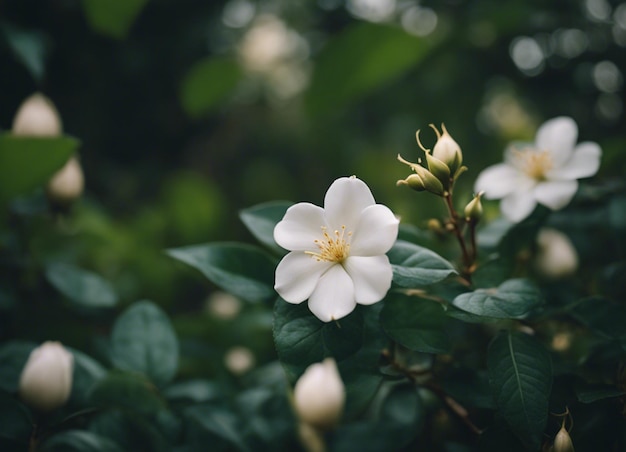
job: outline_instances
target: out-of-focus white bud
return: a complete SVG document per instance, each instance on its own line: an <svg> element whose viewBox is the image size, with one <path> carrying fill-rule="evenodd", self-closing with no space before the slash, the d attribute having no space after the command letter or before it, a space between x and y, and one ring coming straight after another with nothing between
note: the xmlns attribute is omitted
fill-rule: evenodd
<svg viewBox="0 0 626 452"><path fill-rule="evenodd" d="M224 358L225 364L229 371L236 375L241 375L251 369L255 364L255 358L252 352L247 347L237 346L228 350Z"/></svg>
<svg viewBox="0 0 626 452"><path fill-rule="evenodd" d="M61 204L68 204L75 200L81 196L84 188L84 177L82 168L76 156L70 158L62 168L54 174L48 183L47 188L47 194L51 200Z"/></svg>
<svg viewBox="0 0 626 452"><path fill-rule="evenodd" d="M570 435L563 425L555 437L552 451L557 452L574 452L575 450Z"/></svg>
<svg viewBox="0 0 626 452"><path fill-rule="evenodd" d="M225 320L233 319L238 315L242 308L242 303L238 298L226 292L216 291L210 295L206 302L205 307L209 313L218 318Z"/></svg>
<svg viewBox="0 0 626 452"><path fill-rule="evenodd" d="M534 262L535 268L540 275L548 279L557 279L569 276L576 272L578 265L578 255L573 245L567 236L561 232L550 228L544 228L540 230L537 238L538 250Z"/></svg>
<svg viewBox="0 0 626 452"><path fill-rule="evenodd" d="M294 390L294 402L296 411L301 421L321 429L329 429L335 426L341 418L345 401L345 387L342 381L334 359L326 358L323 362L314 364L308 367L304 373L296 383Z"/></svg>
<svg viewBox="0 0 626 452"><path fill-rule="evenodd" d="M12 128L12 133L16 135L27 136L57 136L62 134L62 126L60 117L56 108L49 98L40 93L35 93L23 101L14 118Z"/></svg>
<svg viewBox="0 0 626 452"><path fill-rule="evenodd" d="M51 411L63 405L70 396L72 386L73 370L73 355L58 342L48 341L32 351L21 374L19 385L19 395L26 404L42 412Z"/></svg>

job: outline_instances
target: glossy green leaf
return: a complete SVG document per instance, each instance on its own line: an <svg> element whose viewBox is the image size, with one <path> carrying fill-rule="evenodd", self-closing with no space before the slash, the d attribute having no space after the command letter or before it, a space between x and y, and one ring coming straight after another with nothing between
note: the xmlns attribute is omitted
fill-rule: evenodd
<svg viewBox="0 0 626 452"><path fill-rule="evenodd" d="M575 385L574 389L578 400L583 403L591 403L609 398L621 397L626 394L626 391L617 387L612 385L596 384L592 385Z"/></svg>
<svg viewBox="0 0 626 452"><path fill-rule="evenodd" d="M59 433L47 439L41 448L41 452L82 452L86 451L99 452L123 452L122 448L109 438L104 437L88 431L82 430L68 430Z"/></svg>
<svg viewBox="0 0 626 452"><path fill-rule="evenodd" d="M89 424L89 431L102 437L108 438L115 441L123 451L135 451L168 452L172 450L171 442L167 441L166 435L170 429L167 425L163 425L160 421L162 413L168 413L162 407L151 413L142 411L139 416L137 411L131 408L111 404L97 413L91 420Z"/></svg>
<svg viewBox="0 0 626 452"><path fill-rule="evenodd" d="M71 399L81 405L87 400L92 389L98 381L106 377L107 371L101 364L89 356L74 349L70 349L74 357L74 362Z"/></svg>
<svg viewBox="0 0 626 452"><path fill-rule="evenodd" d="M197 403L204 402L222 397L224 394L224 388L220 387L217 383L211 381L195 379L175 383L167 387L164 391L164 396L168 399L174 401L189 401Z"/></svg>
<svg viewBox="0 0 626 452"><path fill-rule="evenodd" d="M306 103L310 112L317 115L326 114L364 96L401 75L417 64L432 48L431 41L418 38L407 33L399 27L363 22L355 22L329 41L322 50L316 62L310 87L306 94Z"/></svg>
<svg viewBox="0 0 626 452"><path fill-rule="evenodd" d="M587 327L600 336L610 339L626 339L626 332L625 328L626 322L626 310L622 305L601 297L591 297L580 300L573 306L569 310L570 315Z"/></svg>
<svg viewBox="0 0 626 452"><path fill-rule="evenodd" d="M250 302L259 302L271 300L276 296L273 288L276 263L265 252L254 246L236 243L211 243L167 250L168 255L197 269L212 282L233 295Z"/></svg>
<svg viewBox="0 0 626 452"><path fill-rule="evenodd" d="M15 136L10 133L1 133L0 138L0 203L7 201L14 196L26 193L38 187L45 185L53 174L63 166L70 156L76 152L80 142L74 138L66 136L45 138Z"/></svg>
<svg viewBox="0 0 626 452"><path fill-rule="evenodd" d="M122 39L126 37L131 27L142 10L148 2L148 0L83 0L83 8L87 19L93 29L101 34L118 39Z"/></svg>
<svg viewBox="0 0 626 452"><path fill-rule="evenodd" d="M494 395L498 409L510 428L520 440L531 450L539 450L548 416L548 403L552 385L552 365L549 353L535 338L525 334L507 331L503 331L496 336L489 346L487 356L490 385Z"/></svg>
<svg viewBox="0 0 626 452"><path fill-rule="evenodd" d="M0 33L4 35L10 48L17 59L21 61L24 66L29 72L35 81L40 82L43 78L45 71L45 61L49 48L47 44L46 35L38 30L28 30L20 29L7 23L2 23L0 26Z"/></svg>
<svg viewBox="0 0 626 452"><path fill-rule="evenodd" d="M306 302L296 305L290 304L281 299L277 299L274 310L274 341L279 358L292 382L299 377L309 365L322 361L326 357L332 357L339 361L355 353L361 346L363 342L363 318L358 308L349 315L335 322L322 322L313 315L308 308Z"/></svg>
<svg viewBox="0 0 626 452"><path fill-rule="evenodd" d="M169 382L175 375L177 371L179 354L177 337L167 316L161 309L151 302L147 301L140 301L129 307L115 322L111 335L111 359L116 368L129 371L139 372L147 376L159 386Z"/></svg>
<svg viewBox="0 0 626 452"><path fill-rule="evenodd" d="M433 284L442 280L449 276L457 273L452 264L434 252L426 248L411 243L398 240L387 254L392 265L394 283L402 287L411 288Z"/></svg>
<svg viewBox="0 0 626 452"><path fill-rule="evenodd" d="M22 444L25 451L33 429L34 421L28 409L15 397L4 390L0 390L0 438L5 438L16 442Z"/></svg>
<svg viewBox="0 0 626 452"><path fill-rule="evenodd" d="M157 388L149 381L140 375L133 373L127 373L116 371L112 371L95 385L92 390L89 397L91 404L97 407L104 408L120 408L145 415L151 415L164 407L164 403L158 392Z"/></svg>
<svg viewBox="0 0 626 452"><path fill-rule="evenodd" d="M538 289L530 280L522 279L512 279L504 282L498 288L480 289L457 296L453 301L453 305L462 310L476 315L495 318L523 318L534 308L542 302L542 298Z"/></svg>
<svg viewBox="0 0 626 452"><path fill-rule="evenodd" d="M276 225L283 217L286 211L293 203L286 201L278 201L260 204L240 211L240 217L242 221L248 229L260 242L279 253L284 254L285 250L278 246L274 240L273 236L273 232Z"/></svg>
<svg viewBox="0 0 626 452"><path fill-rule="evenodd" d="M100 276L94 273L79 268L72 265L59 262L47 264L45 272L46 277L51 284L60 292L71 301L79 306L93 308L106 308L115 306L118 301L118 296L111 284Z"/></svg>
<svg viewBox="0 0 626 452"><path fill-rule="evenodd" d="M381 323L384 330L394 341L412 350L428 353L446 353L450 348L450 341L444 330L447 318L443 306L435 301L417 297L412 297L399 294L394 294L386 299L381 315Z"/></svg>
<svg viewBox="0 0 626 452"><path fill-rule="evenodd" d="M233 91L243 76L240 66L235 60L228 58L206 58L195 63L185 76L182 82L180 92L180 101L187 114L193 117L198 117L211 111L221 104Z"/></svg>

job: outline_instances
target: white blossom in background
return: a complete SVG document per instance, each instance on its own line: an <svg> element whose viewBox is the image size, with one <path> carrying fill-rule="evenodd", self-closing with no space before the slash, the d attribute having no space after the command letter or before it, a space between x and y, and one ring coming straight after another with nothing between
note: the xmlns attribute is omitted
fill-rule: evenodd
<svg viewBox="0 0 626 452"><path fill-rule="evenodd" d="M579 261L577 252L567 235L557 230L550 228L542 228L537 237L537 253L535 257L534 264L536 271L545 278L550 279L560 279L574 274L577 270Z"/></svg>
<svg viewBox="0 0 626 452"><path fill-rule="evenodd" d="M399 221L388 207L376 203L370 190L364 182L354 176L340 178L333 182L325 195L324 208L308 203L299 203L290 207L274 230L274 238L278 245L290 251L279 264L276 270L275 289L285 301L298 304L308 299L308 306L314 315L324 322L340 319L353 311L357 304L369 305L380 301L390 288L392 280L392 268L385 253L393 246L397 237Z"/></svg>
<svg viewBox="0 0 626 452"><path fill-rule="evenodd" d="M345 401L345 387L333 358L327 358L323 361L309 366L297 382L294 388L294 403L296 412L301 421L319 429L330 429L338 423L342 414Z"/></svg>
<svg viewBox="0 0 626 452"><path fill-rule="evenodd" d="M41 93L35 93L23 101L14 117L12 127L12 132L14 135L27 136L58 136L62 134L62 126L59 114L56 108L50 99Z"/></svg>
<svg viewBox="0 0 626 452"><path fill-rule="evenodd" d="M538 203L554 210L559 210L569 203L578 189L578 179L592 176L598 171L600 164L601 150L598 144L593 142L583 142L576 145L578 129L574 120L568 117L557 117L546 122L538 129L534 144L513 144L505 151L504 162L489 167L480 173L475 185L475 192L484 191L485 199L502 199L500 207L504 217L513 222L519 222L531 214Z"/></svg>
<svg viewBox="0 0 626 452"><path fill-rule="evenodd" d="M240 346L236 346L229 349L224 356L224 361L225 365L229 371L236 375L242 375L254 367L256 360L254 355L251 350L246 347Z"/></svg>
<svg viewBox="0 0 626 452"><path fill-rule="evenodd" d="M84 188L84 176L82 168L77 157L73 155L66 163L63 167L52 176L46 188L48 196L54 201L62 204L66 204L70 203L78 198L82 195Z"/></svg>
<svg viewBox="0 0 626 452"><path fill-rule="evenodd" d="M30 406L43 412L50 411L62 406L70 396L73 376L73 355L58 342L48 341L32 351L21 373L19 384L19 394L23 401Z"/></svg>

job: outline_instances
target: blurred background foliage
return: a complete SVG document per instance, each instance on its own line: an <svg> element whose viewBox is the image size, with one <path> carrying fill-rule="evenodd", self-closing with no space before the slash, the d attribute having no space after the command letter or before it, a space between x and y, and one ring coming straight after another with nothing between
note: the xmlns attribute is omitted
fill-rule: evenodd
<svg viewBox="0 0 626 452"><path fill-rule="evenodd" d="M474 179L481 169L500 160L504 145L512 139L532 139L539 123L558 115L572 116L580 127L580 139L599 142L604 151L600 178L604 193L623 190L625 169L624 86L626 34L626 4L615 0L504 1L496 0L266 0L203 1L199 0L5 0L0 5L0 129L9 130L20 103L33 92L42 91L59 109L65 134L81 140L79 152L86 179L85 195L66 212L50 211L43 193L34 192L12 202L2 234L5 265L1 278L0 308L11 314L0 319L0 338L57 339L99 357L113 318L125 306L138 299L151 299L169 312L181 342L181 376L222 374L232 347L246 346L243 358L261 363L275 359L271 337L271 308L238 300L227 300L197 273L165 256L164 249L212 241L253 241L239 219L239 210L270 200L309 201L320 204L327 185L337 177L356 174L370 185L378 202L389 205L406 222L424 227L428 219L441 213L436 203L394 184L407 175L406 167L395 160L398 153L415 162L420 154L413 135L418 128L427 147L436 141L427 124L443 122L464 151L465 164L471 169L458 182L457 197L460 207L470 199ZM55 281L69 272L82 282L87 271L114 296L73 303ZM498 213L496 204L486 206L491 217ZM619 223L622 202L612 211ZM4 162L0 174L13 171Z"/></svg>

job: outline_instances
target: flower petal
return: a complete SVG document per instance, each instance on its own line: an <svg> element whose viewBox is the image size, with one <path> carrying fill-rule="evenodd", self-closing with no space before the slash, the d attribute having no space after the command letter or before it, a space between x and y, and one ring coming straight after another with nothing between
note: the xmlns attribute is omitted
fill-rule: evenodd
<svg viewBox="0 0 626 452"><path fill-rule="evenodd" d="M570 181L551 181L543 182L537 185L534 190L534 198L540 203L554 210L558 210L566 206L571 200L577 191L578 183L575 179Z"/></svg>
<svg viewBox="0 0 626 452"><path fill-rule="evenodd" d="M391 265L386 254L379 256L371 256L367 257L355 256L349 257L344 263L344 267L354 283L355 297L356 302L360 304L367 305L375 303L379 301L384 297L391 286L393 274Z"/></svg>
<svg viewBox="0 0 626 452"><path fill-rule="evenodd" d="M312 313L322 321L327 322L344 317L354 310L356 303L354 296L354 285L352 280L341 265L333 265L327 272L322 275L309 299L308 306Z"/></svg>
<svg viewBox="0 0 626 452"><path fill-rule="evenodd" d="M578 133L578 129L574 120L569 117L562 116L546 121L538 130L536 136L535 144L538 150L546 150L550 152L552 156L554 167L561 167L570 157L576 143Z"/></svg>
<svg viewBox="0 0 626 452"><path fill-rule="evenodd" d="M274 227L274 239L278 245L288 250L293 251L315 250L316 246L314 240L321 238L323 234L322 227L326 225L324 211L321 207L308 203L298 203L288 208L282 220Z"/></svg>
<svg viewBox="0 0 626 452"><path fill-rule="evenodd" d="M319 281L321 276L333 265L333 263L322 261L318 261L312 257L301 252L291 252L282 259L276 268L275 281L275 289L284 300L291 303L300 303L310 297Z"/></svg>
<svg viewBox="0 0 626 452"><path fill-rule="evenodd" d="M572 156L562 167L555 169L547 173L548 179L567 180L576 179L593 176L598 170L600 166L601 150L599 144L592 142L583 142L576 147Z"/></svg>
<svg viewBox="0 0 626 452"><path fill-rule="evenodd" d="M520 176L520 172L508 164L503 163L492 165L481 172L476 180L474 189L476 193L483 191L486 199L498 199L506 196L516 190L517 186L517 181Z"/></svg>
<svg viewBox="0 0 626 452"><path fill-rule="evenodd" d="M537 203L533 195L532 191L523 190L521 191L517 191L503 198L500 205L500 208L503 214L509 221L517 223L521 221L532 213Z"/></svg>
<svg viewBox="0 0 626 452"><path fill-rule="evenodd" d="M350 254L358 256L372 256L385 254L394 244L398 235L399 221L388 207L380 204L377 204L366 207L362 212L359 221L352 235L350 246Z"/></svg>
<svg viewBox="0 0 626 452"><path fill-rule="evenodd" d="M368 186L361 180L355 177L343 177L334 181L329 188L325 196L324 207L329 225L332 230L337 229L341 229L341 226L346 226L347 230L354 231L358 222L360 216L363 209L376 203Z"/></svg>

